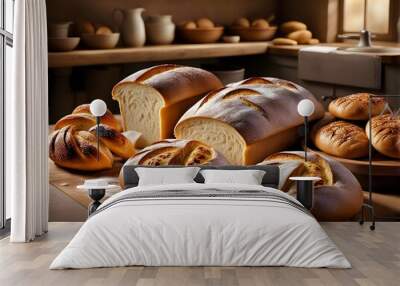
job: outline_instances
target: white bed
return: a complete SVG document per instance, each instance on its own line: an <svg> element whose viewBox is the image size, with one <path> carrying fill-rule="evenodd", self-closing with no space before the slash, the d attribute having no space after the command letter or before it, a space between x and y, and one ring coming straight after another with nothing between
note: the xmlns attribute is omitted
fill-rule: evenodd
<svg viewBox="0 0 400 286"><path fill-rule="evenodd" d="M135 187L115 195L102 204L96 213L88 219L73 239L52 263L49 269L108 267L135 265L156 266L277 266L351 268L350 264L341 252L326 234L319 224L295 199L276 189L253 185L225 184L192 184Z"/></svg>

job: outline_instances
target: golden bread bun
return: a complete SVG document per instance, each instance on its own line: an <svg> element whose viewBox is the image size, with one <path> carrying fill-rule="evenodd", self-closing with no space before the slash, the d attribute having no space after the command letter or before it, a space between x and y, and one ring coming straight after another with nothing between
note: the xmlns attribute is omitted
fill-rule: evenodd
<svg viewBox="0 0 400 286"><path fill-rule="evenodd" d="M206 18L201 18L196 21L197 27L198 28L204 29L213 28L216 26L214 24L210 19Z"/></svg>
<svg viewBox="0 0 400 286"><path fill-rule="evenodd" d="M370 125L371 124L372 140L372 144L375 149L382 154L396 159L400 159L400 115L383 114L372 118L370 122L368 122L366 127L366 131L368 138L371 138L369 133Z"/></svg>
<svg viewBox="0 0 400 286"><path fill-rule="evenodd" d="M98 35L109 35L113 33L111 29L109 27L105 26L100 26L97 28L95 33Z"/></svg>
<svg viewBox="0 0 400 286"><path fill-rule="evenodd" d="M292 32L303 30L307 30L307 26L303 23L298 21L290 21L283 23L280 27L281 32L284 34L288 34Z"/></svg>
<svg viewBox="0 0 400 286"><path fill-rule="evenodd" d="M312 38L312 34L310 31L306 30L302 30L298 31L295 31L288 34L287 36L289 39L297 41L300 44L307 44Z"/></svg>
<svg viewBox="0 0 400 286"><path fill-rule="evenodd" d="M49 156L58 166L70 169L85 171L97 171L111 168L113 164L113 157L110 151L100 142L98 150L97 147L97 141L96 136L87 131L76 130L73 126L69 125L55 131L50 135L49 148ZM99 160L97 157L99 152Z"/></svg>
<svg viewBox="0 0 400 286"><path fill-rule="evenodd" d="M353 120L369 120L368 107L368 99L370 94L366 93L358 93L338 98L334 100L330 103L328 108L330 113L337 117L342 119ZM371 97L371 116L379 115L384 111L386 104L386 100L382 97Z"/></svg>
<svg viewBox="0 0 400 286"><path fill-rule="evenodd" d="M322 178L315 186L313 194L313 205L311 211L318 220L337 220L350 219L358 214L363 203L363 199L362 188L352 173L339 162L326 157L320 156L312 152L308 153L308 161L304 163L304 152L289 151L285 151L270 156L260 164L270 164L283 166L283 164L292 161L299 161L299 167L295 168L284 180L283 184L290 193L295 195L296 187L293 182L288 178L292 176L318 176Z"/></svg>
<svg viewBox="0 0 400 286"><path fill-rule="evenodd" d="M275 45L296 45L298 44L297 41L286 38L277 38L273 39L272 43Z"/></svg>
<svg viewBox="0 0 400 286"><path fill-rule="evenodd" d="M196 29L197 27L196 23L192 21L186 21L188 22L184 22L181 26L182 28L187 29Z"/></svg>
<svg viewBox="0 0 400 286"><path fill-rule="evenodd" d="M264 19L257 19L252 22L251 26L255 28L260 28L264 29L269 28L269 22Z"/></svg>
<svg viewBox="0 0 400 286"><path fill-rule="evenodd" d="M95 26L89 21L83 20L85 21L79 21L75 23L75 29L78 36L80 36L83 34L94 34L95 32Z"/></svg>
<svg viewBox="0 0 400 286"><path fill-rule="evenodd" d="M334 121L312 132L312 139L315 145L322 151L331 155L343 158L360 158L368 155L369 145L368 139L363 129L354 124L343 121Z"/></svg>
<svg viewBox="0 0 400 286"><path fill-rule="evenodd" d="M250 26L250 22L247 18L241 17L243 18L240 18L236 20L235 21L232 25L234 27L245 28L249 28Z"/></svg>

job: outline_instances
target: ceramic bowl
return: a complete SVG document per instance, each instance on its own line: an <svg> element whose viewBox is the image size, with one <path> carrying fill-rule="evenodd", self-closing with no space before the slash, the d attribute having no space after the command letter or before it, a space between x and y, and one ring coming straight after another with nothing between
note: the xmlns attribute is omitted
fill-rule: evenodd
<svg viewBox="0 0 400 286"><path fill-rule="evenodd" d="M197 44L206 43L213 43L218 41L221 37L224 31L224 27L216 27L212 28L199 28L191 29L179 28L179 34L182 40L183 40L188 43L193 43Z"/></svg>
<svg viewBox="0 0 400 286"><path fill-rule="evenodd" d="M69 37L63 38L55 37L53 38L49 37L48 39L48 43L49 51L60 52L71 51L75 49L78 45L80 41L80 37Z"/></svg>
<svg viewBox="0 0 400 286"><path fill-rule="evenodd" d="M90 48L97 49L110 49L115 48L118 43L120 37L120 33L114 33L112 34L82 34L82 39L85 45Z"/></svg>
<svg viewBox="0 0 400 286"><path fill-rule="evenodd" d="M232 34L239 35L241 41L267 41L272 40L277 30L277 27L273 26L272 27L264 28L256 28L252 27L246 28L241 28L233 27L230 29L232 33Z"/></svg>

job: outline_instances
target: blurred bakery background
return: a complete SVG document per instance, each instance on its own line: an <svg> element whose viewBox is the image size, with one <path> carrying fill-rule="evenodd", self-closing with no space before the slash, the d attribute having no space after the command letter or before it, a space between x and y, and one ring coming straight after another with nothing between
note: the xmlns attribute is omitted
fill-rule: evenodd
<svg viewBox="0 0 400 286"><path fill-rule="evenodd" d="M222 1L198 0L185 1L175 0L116 0L112 1L102 0L47 0L49 44L49 116L51 125L80 105L99 98L106 102L111 112L120 114L118 103L111 98L111 91L114 85L127 76L141 69L159 64L171 63L204 68L216 74L224 84L255 76L275 77L295 82L308 89L323 103L327 110L330 102L338 97L364 92L395 95L400 93L400 36L400 5L399 0L255 0L251 1L243 0ZM377 214L382 220L400 216L400 197L396 179L400 174L398 159L378 157L378 166L373 180ZM53 196L53 210L60 207L70 209L69 214L81 214L88 201L80 195L71 194L70 176L75 180L82 177L75 173L64 174L55 172L52 177L53 184L75 201L69 204L57 194ZM368 167L365 158L339 158L357 177L366 190ZM392 97L386 99L394 112L400 107L398 98ZM53 220L66 221L61 213L53 213ZM327 153L320 148L312 146L318 152Z"/></svg>

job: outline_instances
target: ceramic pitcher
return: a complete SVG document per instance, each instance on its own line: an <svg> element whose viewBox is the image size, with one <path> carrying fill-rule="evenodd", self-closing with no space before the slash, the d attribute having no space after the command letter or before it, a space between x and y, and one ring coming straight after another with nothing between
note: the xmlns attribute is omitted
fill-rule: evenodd
<svg viewBox="0 0 400 286"><path fill-rule="evenodd" d="M142 8L138 8L134 9L124 9L126 10L118 9L113 10L113 16L114 20L120 27L120 31L122 34L122 38L124 45L134 47L139 47L144 45L146 40L145 29L144 22L142 16L142 12L146 9Z"/></svg>

